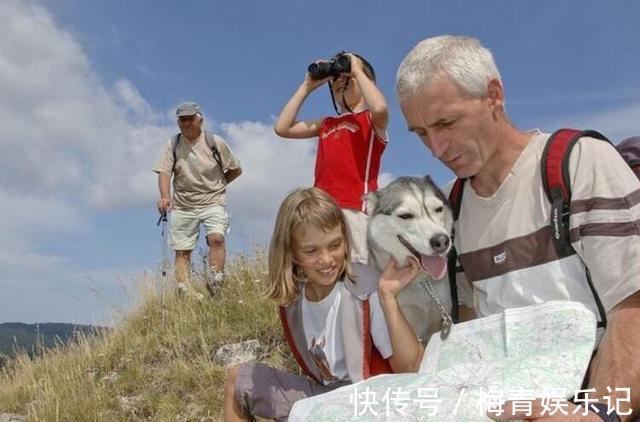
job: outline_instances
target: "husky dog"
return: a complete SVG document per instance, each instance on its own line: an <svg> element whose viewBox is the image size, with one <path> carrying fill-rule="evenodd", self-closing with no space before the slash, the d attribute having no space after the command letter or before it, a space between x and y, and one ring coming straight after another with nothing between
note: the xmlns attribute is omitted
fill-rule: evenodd
<svg viewBox="0 0 640 422"><path fill-rule="evenodd" d="M453 220L452 212L444 195L435 185L429 176L423 178L415 177L400 177L384 188L366 195L367 212L369 216L368 233L368 244L371 258L381 272L385 267L392 255L400 265L406 265L410 257L415 257L420 264L422 273L398 295L398 301L405 317L422 343L426 344L432 334L441 329L442 315L439 309L423 285L425 280L430 280L436 294L448 313L451 309L451 296L449 284L445 277L447 273L447 255L451 246L451 236Z"/></svg>

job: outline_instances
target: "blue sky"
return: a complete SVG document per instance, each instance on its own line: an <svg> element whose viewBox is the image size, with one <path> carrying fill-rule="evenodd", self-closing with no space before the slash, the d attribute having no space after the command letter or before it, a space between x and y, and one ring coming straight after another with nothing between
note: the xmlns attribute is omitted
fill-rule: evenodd
<svg viewBox="0 0 640 422"><path fill-rule="evenodd" d="M516 126L550 131L561 126L588 127L602 131L616 141L640 133L640 3L635 1L556 0L536 1L356 1L352 2L258 1L154 1L6 0L0 3L0 165L0 234L0 321L110 323L109 313L125 311L138 284L155 276L161 256L160 232L155 225L156 178L151 170L165 141L177 130L172 115L176 103L191 98L203 106L208 126L226 137L243 164L245 175L231 186L229 197L233 226L229 241L230 251L247 250L247 245L267 240L279 200L293 187L312 183L314 141L286 143L277 139L271 129L276 114L301 81L308 63L343 49L359 52L375 65L379 85L390 105L390 144L383 159L384 181L399 175L430 173L441 184L452 177L407 130L394 96L394 75L401 60L416 43L429 36L450 33L476 36L493 51L505 84L508 112ZM301 115L312 118L333 113L327 90L322 88L311 96Z"/></svg>

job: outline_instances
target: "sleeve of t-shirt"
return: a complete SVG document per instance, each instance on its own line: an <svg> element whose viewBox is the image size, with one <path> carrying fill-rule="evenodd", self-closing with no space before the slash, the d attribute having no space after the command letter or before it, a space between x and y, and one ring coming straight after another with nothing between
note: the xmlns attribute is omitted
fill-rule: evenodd
<svg viewBox="0 0 640 422"><path fill-rule="evenodd" d="M173 170L174 158L171 146L172 140L170 139L166 144L155 167L152 169L156 173L165 173L171 175Z"/></svg>
<svg viewBox="0 0 640 422"><path fill-rule="evenodd" d="M581 138L572 151L570 159L570 173L572 197L570 207L570 234L573 247L589 269L593 283L606 310L610 310L623 300L640 289L640 181L612 145L606 142L590 138Z"/></svg>
<svg viewBox="0 0 640 422"><path fill-rule="evenodd" d="M373 342L383 358L386 359L393 355L393 351L387 325L379 299L377 291L369 296L370 315L371 325L371 331Z"/></svg>
<svg viewBox="0 0 640 422"><path fill-rule="evenodd" d="M240 162L236 156L233 153L224 139L218 135L214 135L216 140L216 144L219 150L221 162L225 171L234 170L240 168Z"/></svg>

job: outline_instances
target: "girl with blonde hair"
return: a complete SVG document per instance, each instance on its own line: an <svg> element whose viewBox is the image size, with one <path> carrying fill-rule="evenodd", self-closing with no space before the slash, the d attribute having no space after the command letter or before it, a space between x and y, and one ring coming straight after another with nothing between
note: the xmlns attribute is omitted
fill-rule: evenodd
<svg viewBox="0 0 640 422"><path fill-rule="evenodd" d="M419 272L416 262L398 269L393 261L381 276L378 290L366 295L357 294L353 288L355 281L350 265L348 229L342 211L326 193L316 188L296 189L286 197L280 206L269 250L269 267L267 297L279 303L279 311L285 337L293 355L305 376L288 373L261 363L244 363L230 370L225 386L224 417L226 421L248 420L256 416L278 420L286 419L295 401L382 373L416 371L421 350L413 332L399 310L395 296Z"/></svg>

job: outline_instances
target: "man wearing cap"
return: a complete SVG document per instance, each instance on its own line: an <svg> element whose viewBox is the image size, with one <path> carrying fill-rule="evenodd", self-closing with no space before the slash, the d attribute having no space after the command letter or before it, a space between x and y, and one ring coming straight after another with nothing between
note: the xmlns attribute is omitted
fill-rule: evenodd
<svg viewBox="0 0 640 422"><path fill-rule="evenodd" d="M222 138L204 131L203 126L204 119L200 106L193 102L184 102L177 107L176 114L180 133L168 141L154 170L158 175L158 183L160 195L157 205L159 212L164 215L171 211L169 218L169 244L175 251L175 271L179 292L186 293L189 289L189 281L191 252L196 247L199 235L200 223L205 226L209 250L208 254L209 272L206 282L209 293L213 295L224 279L225 251L225 236L229 227L229 217L226 211L226 185L243 173L239 162ZM173 198L170 194L170 181L173 173Z"/></svg>

